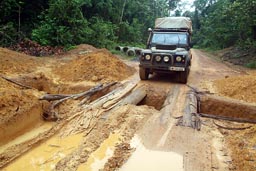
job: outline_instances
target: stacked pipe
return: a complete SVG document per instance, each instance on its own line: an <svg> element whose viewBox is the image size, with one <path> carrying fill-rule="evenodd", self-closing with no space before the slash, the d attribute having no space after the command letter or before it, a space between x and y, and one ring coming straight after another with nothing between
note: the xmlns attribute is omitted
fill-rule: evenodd
<svg viewBox="0 0 256 171"><path fill-rule="evenodd" d="M123 47L121 46L117 46L116 45L115 50L120 51L124 53L129 56L139 56L142 50L141 48L135 47L125 46Z"/></svg>

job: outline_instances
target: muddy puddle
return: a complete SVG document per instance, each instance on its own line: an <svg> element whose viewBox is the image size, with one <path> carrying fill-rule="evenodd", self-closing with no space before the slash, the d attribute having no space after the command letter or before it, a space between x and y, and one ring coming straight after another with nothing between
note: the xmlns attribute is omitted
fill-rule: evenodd
<svg viewBox="0 0 256 171"><path fill-rule="evenodd" d="M38 103L31 107L28 106L27 109L24 107L24 111L22 110L15 113L15 117L13 117L4 122L0 123L0 129L1 127L0 134L0 138L1 140L0 145L2 145L14 139L18 136L30 130L38 127L44 123L43 119L42 119L41 115L43 112L42 104Z"/></svg>
<svg viewBox="0 0 256 171"><path fill-rule="evenodd" d="M19 158L14 161L9 165L3 169L4 171L25 170L29 171L36 170L44 170L46 171L53 170L58 161L59 161L74 150L80 144L83 137L83 135L81 134L78 134L63 138L56 136L55 136L46 141L39 146L23 155Z"/></svg>
<svg viewBox="0 0 256 171"><path fill-rule="evenodd" d="M0 148L0 154L4 152L7 148L17 145L18 145L25 142L35 138L40 134L41 134L50 130L54 124L55 123L47 122L45 123L37 124L37 126L23 134L17 137L10 141L6 144L2 145Z"/></svg>
<svg viewBox="0 0 256 171"><path fill-rule="evenodd" d="M136 148L135 152L133 154L128 160L120 169L120 171L140 171L144 170L149 171L157 171L155 170L168 171L172 170L175 171L183 171L183 156L174 152L166 151L158 151L147 149L142 143L137 135L135 135L131 141L131 144L130 144L132 148Z"/></svg>
<svg viewBox="0 0 256 171"><path fill-rule="evenodd" d="M104 168L104 166L107 162L109 158L113 156L114 152L115 146L119 141L119 139L122 137L117 133L113 133L115 134L110 134L110 136L106 139L103 142L98 149L91 154L86 163L83 164L78 167L77 171L97 171Z"/></svg>

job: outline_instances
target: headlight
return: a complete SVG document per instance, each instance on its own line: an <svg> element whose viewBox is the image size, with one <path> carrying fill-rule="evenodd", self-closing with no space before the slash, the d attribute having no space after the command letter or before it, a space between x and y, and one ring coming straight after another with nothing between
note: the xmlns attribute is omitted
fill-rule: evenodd
<svg viewBox="0 0 256 171"><path fill-rule="evenodd" d="M150 60L151 58L151 56L150 55L146 55L145 58L146 60Z"/></svg>
<svg viewBox="0 0 256 171"><path fill-rule="evenodd" d="M164 56L163 60L165 61L163 62L169 62L170 59L169 56Z"/></svg>
<svg viewBox="0 0 256 171"><path fill-rule="evenodd" d="M176 59L177 62L181 62L182 58L181 56L177 56Z"/></svg>
<svg viewBox="0 0 256 171"><path fill-rule="evenodd" d="M157 62L160 62L161 60L161 56L156 56L155 58Z"/></svg>

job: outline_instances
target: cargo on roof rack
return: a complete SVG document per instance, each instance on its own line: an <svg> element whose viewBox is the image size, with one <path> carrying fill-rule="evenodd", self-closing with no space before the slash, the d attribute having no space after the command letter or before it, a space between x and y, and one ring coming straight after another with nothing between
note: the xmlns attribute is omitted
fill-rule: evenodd
<svg viewBox="0 0 256 171"><path fill-rule="evenodd" d="M185 17L166 17L162 18L157 18L155 21L155 26L154 30L157 31L186 31L190 33L191 35L192 31L192 23L190 19L191 18Z"/></svg>

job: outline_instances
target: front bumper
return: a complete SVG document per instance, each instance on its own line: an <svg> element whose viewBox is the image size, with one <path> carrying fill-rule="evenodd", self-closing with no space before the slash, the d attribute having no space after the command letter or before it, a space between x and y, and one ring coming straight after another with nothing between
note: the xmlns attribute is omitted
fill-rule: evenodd
<svg viewBox="0 0 256 171"><path fill-rule="evenodd" d="M138 66L149 70L152 72L177 72L175 71L180 72L185 71L186 67L185 69L185 66L164 66L158 65L160 66L152 65L145 65L141 64Z"/></svg>
<svg viewBox="0 0 256 171"><path fill-rule="evenodd" d="M185 71L185 67L177 67L173 66L168 68L170 69L168 70L173 71Z"/></svg>

